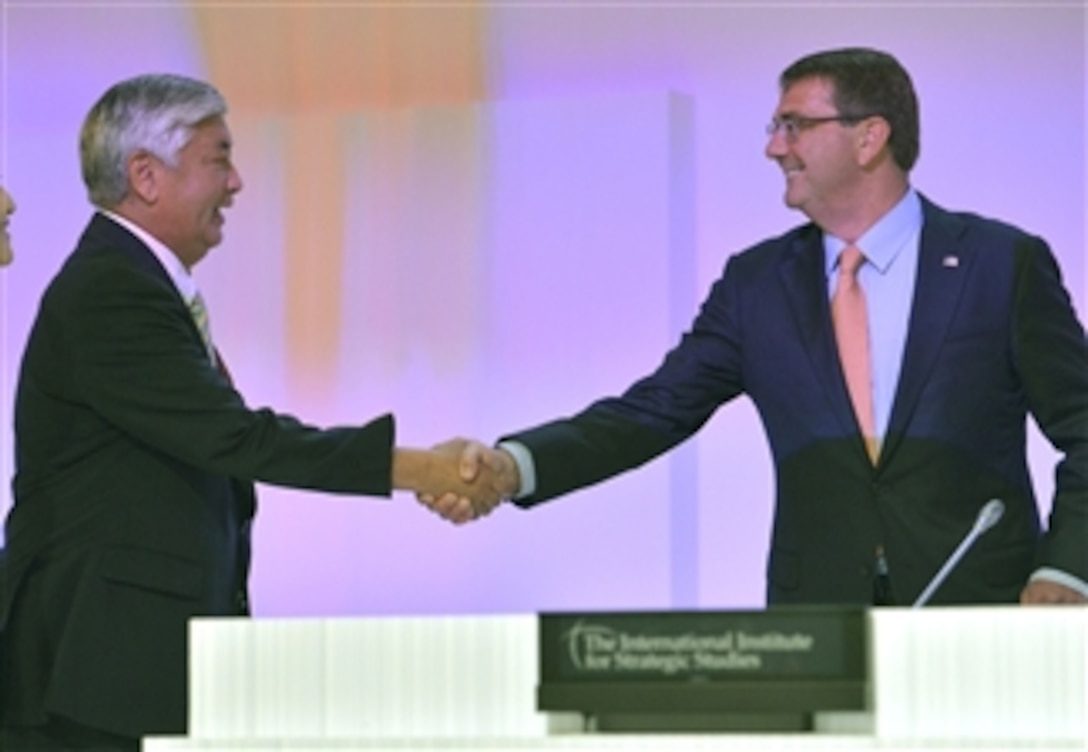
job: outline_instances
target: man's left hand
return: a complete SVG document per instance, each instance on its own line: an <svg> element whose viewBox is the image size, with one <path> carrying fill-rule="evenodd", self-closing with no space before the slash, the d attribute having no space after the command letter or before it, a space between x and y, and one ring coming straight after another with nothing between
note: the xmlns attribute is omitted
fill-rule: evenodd
<svg viewBox="0 0 1088 752"><path fill-rule="evenodd" d="M1021 593L1020 600L1021 604L1026 605L1084 604L1088 603L1088 598L1077 591L1061 584L1043 579L1037 579L1029 582Z"/></svg>

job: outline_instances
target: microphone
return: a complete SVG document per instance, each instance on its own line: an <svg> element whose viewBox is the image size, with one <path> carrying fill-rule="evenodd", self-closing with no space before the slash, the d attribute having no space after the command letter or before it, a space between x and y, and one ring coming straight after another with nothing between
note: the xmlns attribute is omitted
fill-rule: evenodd
<svg viewBox="0 0 1088 752"><path fill-rule="evenodd" d="M955 567L978 538L997 523L1001 518L1005 509L1004 503L999 499L991 499L981 508L971 529L913 604L911 608L918 608L924 605L945 580L951 571Z"/></svg>

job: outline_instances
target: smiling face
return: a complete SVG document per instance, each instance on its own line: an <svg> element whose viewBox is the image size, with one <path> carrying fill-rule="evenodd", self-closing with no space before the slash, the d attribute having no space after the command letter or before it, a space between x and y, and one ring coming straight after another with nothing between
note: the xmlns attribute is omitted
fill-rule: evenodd
<svg viewBox="0 0 1088 752"><path fill-rule="evenodd" d="M828 120L810 123L800 128L792 138L784 128L777 128L771 135L765 151L766 155L778 163L786 178L785 202L788 207L799 209L819 225L826 227L833 218L847 212L858 198L864 184L865 172L859 149L858 132L864 122ZM788 87L782 94L774 115L776 121L796 119L803 123L806 119L828 118L852 113L839 113L835 105L833 84L825 79L813 77L800 80Z"/></svg>
<svg viewBox="0 0 1088 752"><path fill-rule="evenodd" d="M196 126L192 139L179 151L176 166L169 165L151 155L144 153L133 159L133 183L149 202L146 228L173 251L187 268L191 268L205 256L210 249L222 242L224 219L222 210L232 204L234 195L242 188L242 181L231 160L231 136L223 118L214 117Z"/></svg>
<svg viewBox="0 0 1088 752"><path fill-rule="evenodd" d="M11 263L14 257L10 236L8 228L9 224L9 218L14 212L16 207L13 198L6 191L3 187L0 187L0 266L5 266Z"/></svg>

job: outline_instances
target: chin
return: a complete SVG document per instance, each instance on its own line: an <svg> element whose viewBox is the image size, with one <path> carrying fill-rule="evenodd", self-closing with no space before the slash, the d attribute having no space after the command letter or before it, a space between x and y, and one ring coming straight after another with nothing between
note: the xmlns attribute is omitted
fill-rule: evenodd
<svg viewBox="0 0 1088 752"><path fill-rule="evenodd" d="M796 208L802 203L803 199L802 192L798 186L791 182L786 185L783 197L784 204L791 208Z"/></svg>

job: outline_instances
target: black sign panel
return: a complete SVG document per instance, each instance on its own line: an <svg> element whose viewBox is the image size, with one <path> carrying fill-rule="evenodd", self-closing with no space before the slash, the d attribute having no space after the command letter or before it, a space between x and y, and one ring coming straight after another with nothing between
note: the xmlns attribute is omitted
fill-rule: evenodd
<svg viewBox="0 0 1088 752"><path fill-rule="evenodd" d="M805 607L762 611L704 612L570 613L540 615L541 684L538 693L538 707L546 711L579 711L593 716L603 712L700 713L735 712L758 713L864 709L867 674L867 635L864 609L834 609Z"/></svg>

